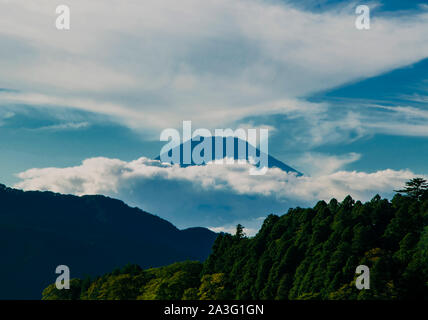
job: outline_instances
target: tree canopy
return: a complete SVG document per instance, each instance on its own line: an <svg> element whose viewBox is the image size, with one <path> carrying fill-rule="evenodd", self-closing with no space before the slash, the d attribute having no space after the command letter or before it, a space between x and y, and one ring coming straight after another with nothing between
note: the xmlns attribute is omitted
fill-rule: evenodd
<svg viewBox="0 0 428 320"><path fill-rule="evenodd" d="M426 182L414 179L390 201L377 195L365 203L347 197L340 203L334 198L327 203L321 200L312 208L293 208L282 216L268 215L259 231L254 237L244 237L242 225L238 225L236 235L220 234L214 243L211 254L205 262L183 262L164 267L145 270L128 266L120 270L86 282L76 279L71 282L73 290L67 293L59 292L51 285L43 293L43 299L277 299L330 299L334 300L355 299L428 299L428 200L426 196ZM355 285L356 269L360 264L370 267L370 290L358 290Z"/></svg>

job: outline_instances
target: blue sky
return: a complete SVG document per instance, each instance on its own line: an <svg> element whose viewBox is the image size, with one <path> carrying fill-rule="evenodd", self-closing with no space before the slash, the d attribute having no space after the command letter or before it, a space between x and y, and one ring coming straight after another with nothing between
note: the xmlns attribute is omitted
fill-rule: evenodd
<svg viewBox="0 0 428 320"><path fill-rule="evenodd" d="M321 12L332 9L338 5L347 4L351 3L352 5L357 4L371 4L376 5L376 13L387 14L395 13L398 11L417 11L420 9L420 5L426 4L426 1L420 0L416 0L402 1L398 0L378 1L351 1L329 0L305 0L307 1L289 0L290 1L285 0L284 3L290 3L299 7L305 10L308 10Z"/></svg>
<svg viewBox="0 0 428 320"><path fill-rule="evenodd" d="M13 2L0 1L0 155L0 182L27 190L38 189L77 194L100 193L116 197L167 219L181 227L201 225L227 231L239 221L254 231L267 213L285 213L290 206L311 205L318 199L343 198L347 193L366 201L377 192L387 196L411 177L428 175L428 7L425 1L324 1L222 0L205 2L186 0L178 7L173 0L149 1L143 5L130 0L119 13L111 9L111 1L72 1L72 30L64 32L54 29L56 1L33 2L17 0ZM306 175L302 178L289 177L286 173L274 171L264 177L254 178L238 167L172 169L153 162L164 143L159 141L159 133L166 128L180 128L182 120L192 120L193 128L270 128L269 153ZM373 9L371 30L361 31L355 28L355 6L366 3Z"/></svg>

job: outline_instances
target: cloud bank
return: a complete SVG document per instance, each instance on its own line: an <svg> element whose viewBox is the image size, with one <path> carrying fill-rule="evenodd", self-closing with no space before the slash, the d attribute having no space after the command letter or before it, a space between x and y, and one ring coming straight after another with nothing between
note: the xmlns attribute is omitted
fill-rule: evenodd
<svg viewBox="0 0 428 320"><path fill-rule="evenodd" d="M302 205L312 205L317 201L323 199L327 201L334 197L341 201L348 194L357 199L368 200L378 193L384 196L390 196L393 190L400 187L416 174L408 170L394 170L388 169L370 173L340 170L341 166L358 159L358 155L351 154L343 157L312 156L311 161L316 157L324 163L323 170L312 176L298 176L275 168L269 169L264 176L252 176L247 173L251 164L210 164L203 166L191 166L184 168L175 165L163 164L156 160L151 160L143 157L129 162L101 157L86 159L79 166L63 168L34 168L18 174L21 181L14 186L26 190L43 190L80 195L89 194L104 194L119 198L159 215L181 226L199 225L217 227L243 220L250 220L272 213L284 213L291 206Z"/></svg>

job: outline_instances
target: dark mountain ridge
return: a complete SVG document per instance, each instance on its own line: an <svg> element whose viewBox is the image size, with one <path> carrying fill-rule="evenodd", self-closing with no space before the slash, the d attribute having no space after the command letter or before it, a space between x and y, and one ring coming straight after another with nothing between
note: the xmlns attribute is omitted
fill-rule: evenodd
<svg viewBox="0 0 428 320"><path fill-rule="evenodd" d="M131 208L122 201L99 195L78 197L50 192L30 191L26 192L0 185L0 253L2 257L0 268L0 299L39 299L41 290L48 284L56 280L55 268L59 265L68 265L72 277L81 277L87 275L97 275L128 263L136 263L145 267L162 266L176 261L191 260L203 260L208 256L217 234L205 228L192 228L181 231L167 221L137 208Z"/></svg>

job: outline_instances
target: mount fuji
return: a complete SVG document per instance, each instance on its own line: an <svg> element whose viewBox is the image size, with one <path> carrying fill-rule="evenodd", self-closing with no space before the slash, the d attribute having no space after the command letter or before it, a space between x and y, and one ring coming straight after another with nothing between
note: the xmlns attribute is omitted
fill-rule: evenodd
<svg viewBox="0 0 428 320"><path fill-rule="evenodd" d="M165 153L161 153L155 160L159 160L171 157L174 152L178 153L180 159L179 163L181 167L185 167L193 165L200 165L194 162L192 157L190 164L186 164L183 155L188 149L193 154L195 147L204 142L208 142L208 144L212 146L211 156L209 161L221 160L225 158L233 158L235 161L240 160L244 160L249 161L249 155L255 155L260 158L265 157L267 160L268 168L278 168L289 173L296 173L297 176L302 176L302 173L273 157L264 153L259 149L246 141L235 137L222 137L215 136L211 137L198 137L195 139L189 140L171 149ZM219 140L223 144L222 151L224 152L216 152L216 140L218 145ZM241 148L245 146L245 152L240 154L238 148L241 143ZM233 149L227 146L227 144L232 142L233 138ZM204 151L202 148L201 156L203 156ZM205 165L207 163L202 163L201 165Z"/></svg>

